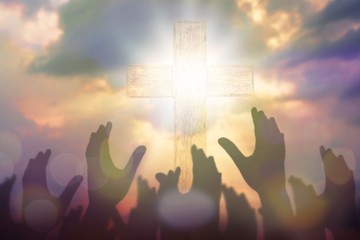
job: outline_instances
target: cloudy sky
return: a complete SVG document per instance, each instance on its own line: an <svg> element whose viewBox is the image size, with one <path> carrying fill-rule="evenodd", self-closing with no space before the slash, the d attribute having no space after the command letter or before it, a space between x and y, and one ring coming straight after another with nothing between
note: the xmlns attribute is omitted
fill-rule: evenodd
<svg viewBox="0 0 360 240"><path fill-rule="evenodd" d="M324 176L319 150L320 145L333 148L337 154L343 154L348 164L355 171L356 179L360 181L360 110L360 0L188 0L176 1L170 0L0 0L0 181L14 173L21 177L27 163L39 150L52 149L53 153L48 169L48 181L52 192L57 195L74 174L87 175L84 154L90 134L100 125L112 120L111 151L116 165L122 168L137 145L146 145L148 150L137 172L148 179L151 185L158 187L154 175L160 171L166 171L174 166L174 100L167 99L128 98L126 94L126 66L136 64L173 64L173 21L201 20L207 22L207 62L211 64L253 64L255 95L241 98L220 98L207 100L207 154L214 156L225 183L234 186L238 192L245 191L254 207L259 206L259 200L246 184L230 159L217 143L219 137L229 137L247 154L251 154L254 148L253 126L250 111L253 106L264 110L268 117L274 116L281 131L285 134L287 176L295 175L314 185L319 194L324 190ZM128 197L118 206L125 215L134 204L132 200L137 190L134 183ZM19 176L12 197L18 200L21 195ZM78 191L74 204L85 194L85 187ZM20 205L14 202L14 215Z"/></svg>

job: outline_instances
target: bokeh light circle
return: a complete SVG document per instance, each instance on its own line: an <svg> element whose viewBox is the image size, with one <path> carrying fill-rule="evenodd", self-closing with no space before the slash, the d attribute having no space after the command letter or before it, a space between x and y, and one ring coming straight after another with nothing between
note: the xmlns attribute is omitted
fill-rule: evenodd
<svg viewBox="0 0 360 240"><path fill-rule="evenodd" d="M198 227L202 226L208 222L212 218L215 213L216 208L214 202L207 195L202 192L193 190L187 194L181 194L177 191L170 191L163 195L159 200L157 207L157 212L161 220L167 224L175 228L182 229L189 229Z"/></svg>
<svg viewBox="0 0 360 240"><path fill-rule="evenodd" d="M57 221L58 215L57 209L54 203L46 199L38 199L40 200L35 200L31 202L26 206L25 207L24 212L24 216L27 223L32 229L38 232L42 232L44 233L49 231L55 227Z"/></svg>
<svg viewBox="0 0 360 240"><path fill-rule="evenodd" d="M21 142L17 136L16 135L9 132L0 132L0 152L4 153L10 157L14 162L15 163L20 159L22 152L22 146Z"/></svg>
<svg viewBox="0 0 360 240"><path fill-rule="evenodd" d="M11 177L14 173L14 163L12 159L6 154L2 152L0 152L0 182L3 182L6 177Z"/></svg>
<svg viewBox="0 0 360 240"><path fill-rule="evenodd" d="M60 185L64 187L68 184L72 177L79 175L84 176L86 169L84 161L79 157L73 154L69 153L62 153L57 155L51 160L49 168L49 173L53 180L54 180Z"/></svg>

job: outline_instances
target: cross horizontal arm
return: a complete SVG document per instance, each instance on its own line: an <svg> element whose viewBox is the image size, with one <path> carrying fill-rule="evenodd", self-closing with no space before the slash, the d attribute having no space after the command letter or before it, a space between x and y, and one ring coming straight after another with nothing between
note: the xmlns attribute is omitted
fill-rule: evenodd
<svg viewBox="0 0 360 240"><path fill-rule="evenodd" d="M139 65L135 66L129 66L127 69L127 93L128 97L173 97L173 82L172 84L173 67L164 65L155 66L151 65Z"/></svg>
<svg viewBox="0 0 360 240"><path fill-rule="evenodd" d="M214 97L239 96L249 95L253 94L253 69L252 65L216 65L214 66L208 66L208 96Z"/></svg>

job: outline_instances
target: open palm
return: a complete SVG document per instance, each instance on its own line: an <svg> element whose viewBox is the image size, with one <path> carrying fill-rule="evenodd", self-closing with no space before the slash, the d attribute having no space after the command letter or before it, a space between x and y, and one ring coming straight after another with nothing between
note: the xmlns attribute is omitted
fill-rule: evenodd
<svg viewBox="0 0 360 240"><path fill-rule="evenodd" d="M267 118L263 111L258 111L255 107L252 110L252 115L255 131L256 143L254 152L250 157L245 157L239 149L235 145L233 142L226 138L219 139L219 144L223 147L233 160L249 186L259 193L264 193L270 189L274 190L274 188L280 189L284 189L285 185L285 171L284 166L285 152L284 135L280 132L274 119L275 118Z"/></svg>

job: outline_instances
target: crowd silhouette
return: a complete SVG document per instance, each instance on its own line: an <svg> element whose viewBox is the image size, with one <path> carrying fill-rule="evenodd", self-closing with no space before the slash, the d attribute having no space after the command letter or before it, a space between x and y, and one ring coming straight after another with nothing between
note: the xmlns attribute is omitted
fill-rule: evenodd
<svg viewBox="0 0 360 240"><path fill-rule="evenodd" d="M190 239L260 239L255 211L249 203L244 193L239 194L230 186L222 185L222 174L218 171L213 157L207 157L203 150L192 145L191 151L193 163L193 181L191 189L185 194L179 192L178 183L181 170L179 167L166 173L157 173L155 177L159 184L159 189L151 188L146 180L139 176L137 180L137 205L130 213L128 221L124 221L116 206L126 195L133 180L137 169L146 151L144 145L136 148L124 169L120 170L114 165L109 152L109 139L112 126L109 122L106 126L102 125L91 135L86 152L88 174L87 178L89 205L86 209L82 206L72 209L65 215L73 197L83 180L82 176L74 176L58 197L53 196L48 189L46 179L46 168L52 151L39 152L37 156L29 161L22 179L23 194L21 222L13 221L10 210L10 194L16 179L15 175L6 179L0 186L0 239L123 239L160 239L165 240ZM355 198L355 184L353 172L348 167L342 155L336 156L331 149L320 146L320 153L323 163L326 180L325 190L321 195L317 195L312 185L306 185L299 177L291 176L288 181L293 191L295 208L292 210L289 197L285 187L287 180L285 176L285 149L284 136L280 131L274 118L267 118L264 112L253 108L252 113L256 142L254 153L248 157L244 156L231 140L224 138L219 139L219 143L234 162L247 184L258 193L261 204L260 213L262 217L262 235L264 239L326 239L325 229L331 232L333 239L360 239ZM220 232L219 213L221 193L225 197L227 216L227 224L224 230ZM43 218L41 214L46 211L54 211L53 218Z"/></svg>

